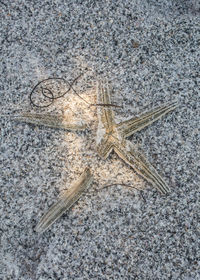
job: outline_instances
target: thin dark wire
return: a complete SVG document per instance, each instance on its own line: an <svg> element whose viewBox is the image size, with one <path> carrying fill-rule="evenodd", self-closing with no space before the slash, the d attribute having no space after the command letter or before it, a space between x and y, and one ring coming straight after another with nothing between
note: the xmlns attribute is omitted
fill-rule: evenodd
<svg viewBox="0 0 200 280"><path fill-rule="evenodd" d="M35 85L31 92L29 96L30 102L33 106L40 108L46 108L52 105L55 100L63 97L72 89L77 96L90 106L97 106L110 107L114 107L121 108L123 107L118 105L112 104L92 104L90 103L78 94L76 90L73 87L74 83L85 73L83 72L72 81L72 83L70 83L63 78L48 78L41 81ZM52 91L46 87L41 87L41 92L44 98L45 96L49 101L50 99L50 103L46 105L38 105L35 103L34 102L32 96L36 89L43 83L51 80L60 80L67 84L68 84L69 87L68 90L61 95L55 97ZM44 91L48 92L48 95L44 93L46 92ZM85 70L87 71L87 67Z"/></svg>
<svg viewBox="0 0 200 280"><path fill-rule="evenodd" d="M90 107L95 106L111 107L122 108L124 107L119 105L113 104L105 104L101 103L103 104L99 103L95 103L97 104L90 104Z"/></svg>
<svg viewBox="0 0 200 280"><path fill-rule="evenodd" d="M87 101L77 93L77 92L71 85L71 88L77 96L81 99L86 103L89 105L91 104Z"/></svg>
<svg viewBox="0 0 200 280"><path fill-rule="evenodd" d="M62 97L67 93L70 91L71 87L73 84L75 80L73 81L71 85L66 81L62 78L49 78L45 79L36 84L36 85L32 90L29 96L30 100L30 103L34 106L39 108L43 108L48 107L53 104L54 100ZM32 98L33 93L34 93L37 87L44 82L48 81L51 80L61 80L68 84L69 85L69 89L63 94L59 96L55 97L53 94L53 92L49 89L41 87L43 88L41 88L42 92L42 95L50 100L50 104L46 105L39 105L35 104ZM48 92L51 96L46 95L44 91L46 91L44 90L48 91Z"/></svg>
<svg viewBox="0 0 200 280"><path fill-rule="evenodd" d="M112 104L105 104L101 103L103 104L97 103L92 103L92 104L88 102L76 92L76 91L71 85L71 88L80 99L81 99L89 105L89 107L96 106L111 107L123 108L121 107L123 106Z"/></svg>

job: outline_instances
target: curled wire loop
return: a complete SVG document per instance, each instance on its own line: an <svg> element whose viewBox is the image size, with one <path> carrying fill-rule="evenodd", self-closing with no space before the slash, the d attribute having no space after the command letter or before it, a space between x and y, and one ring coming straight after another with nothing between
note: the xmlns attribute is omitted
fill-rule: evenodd
<svg viewBox="0 0 200 280"><path fill-rule="evenodd" d="M39 108L44 108L48 107L52 105L56 99L64 97L71 90L73 85L75 82L80 76L80 75L75 79L74 79L72 83L70 83L63 78L48 78L41 81L35 85L30 94L29 97L31 105L32 105ZM40 102L39 104L35 102L34 97L35 94L40 94L39 102ZM65 90L65 92L60 94L62 87L67 84L67 90ZM45 104L41 105L41 99L42 97L42 102L47 102L48 100L48 104Z"/></svg>
<svg viewBox="0 0 200 280"><path fill-rule="evenodd" d="M90 107L93 106L114 107L121 108L123 107L115 104L96 104L90 103L86 100L80 95L77 92L73 87L75 83L84 73L82 73L74 79L71 83L64 79L65 78L51 77L43 80L37 83L32 90L29 96L30 101L31 105L32 105L38 108L45 108L51 106L54 102L56 100L65 96L71 90ZM38 103L34 101L34 95L37 95L40 94ZM67 85L67 90L63 91L65 92L60 94L60 93L65 85ZM48 102L47 104L41 105L41 102Z"/></svg>

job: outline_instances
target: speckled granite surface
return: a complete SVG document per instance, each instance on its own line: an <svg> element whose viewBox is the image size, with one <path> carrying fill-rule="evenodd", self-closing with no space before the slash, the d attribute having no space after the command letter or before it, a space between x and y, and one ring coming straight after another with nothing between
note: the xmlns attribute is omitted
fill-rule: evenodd
<svg viewBox="0 0 200 280"><path fill-rule="evenodd" d="M0 252L0 279L41 279L89 279L142 279L171 279L200 280L199 222L200 124L199 62L200 14L198 1L131 1L127 0L107 1L9 1L1 0L0 5L0 49L1 53L0 70L0 103L2 115L26 111L34 111L29 102L29 94L34 85L42 79L50 77L63 77L69 81L76 77L86 67L93 69L81 78L75 86L77 91L90 102L94 102L95 75L103 75L111 81L114 88L113 101L123 104L123 109L115 109L116 117L120 120L138 114L155 106L175 99L179 101L179 107L171 114L135 135L130 140L139 144L145 155L169 184L172 192L167 196L162 196L146 182L139 177L113 153L105 162L97 156L95 150L95 129L97 125L96 109L92 107L88 109L79 98L71 92L44 112L65 112L75 118L88 120L90 127L86 132L75 133L14 122L5 117L0 119L1 142L0 147L0 220L1 247ZM57 198L59 192L70 185L89 163L96 179L85 196L44 234L38 235L34 229L41 216ZM140 191L119 186L102 189L104 185L119 182L127 183L144 189L142 199ZM68 108L69 104L75 112L75 116Z"/></svg>

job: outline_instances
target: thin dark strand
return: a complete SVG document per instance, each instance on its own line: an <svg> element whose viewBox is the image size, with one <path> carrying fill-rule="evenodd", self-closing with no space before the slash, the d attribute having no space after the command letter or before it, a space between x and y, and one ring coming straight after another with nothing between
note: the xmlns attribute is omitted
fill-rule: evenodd
<svg viewBox="0 0 200 280"><path fill-rule="evenodd" d="M30 103L34 106L38 107L39 108L43 108L51 106L53 104L54 100L62 97L67 93L70 91L71 87L73 84L76 79L77 81L77 78L73 81L71 85L64 79L62 78L48 78L46 79L45 79L36 84L36 85L32 90L29 97L30 99ZM35 104L32 98L32 96L36 89L39 85L46 81L50 81L48 80L61 80L68 84L69 85L69 89L63 94L59 96L56 97L54 96L52 91L46 88L41 88L42 91L42 95L51 101L50 104L46 105L39 105ZM51 95L51 97L45 94L44 91L45 90L47 90Z"/></svg>
<svg viewBox="0 0 200 280"><path fill-rule="evenodd" d="M51 93L52 97L51 99L52 99L50 104L41 106L42 105L39 105L35 104L33 100L32 101L32 96L36 88L43 82L49 79L44 79L46 80L41 81L37 84L36 85L32 90L29 96L30 102L33 106L40 108L49 107L52 103L53 105L54 100L53 99L53 94L50 90L49 93ZM43 90L42 93L43 95Z"/></svg>
<svg viewBox="0 0 200 280"><path fill-rule="evenodd" d="M84 73L88 71L88 70L89 69L85 68L84 72L78 75L73 81L71 85L72 86Z"/></svg>
<svg viewBox="0 0 200 280"><path fill-rule="evenodd" d="M42 95L47 98L55 100L59 98L61 98L69 92L71 88L71 85L70 88L64 93L63 94L56 97L52 96L54 97L49 97L47 94L46 96L44 92L42 92ZM47 88L43 88L46 89L47 91ZM50 91L49 89L48 91ZM65 82L66 82L66 81L65 80Z"/></svg>
<svg viewBox="0 0 200 280"><path fill-rule="evenodd" d="M68 93L72 88L76 95L89 105L91 104L89 103L77 93L73 87L73 84L85 73L83 72L75 78L72 82L72 83L67 82L64 78L48 78L43 80L36 84L36 85L32 90L29 97L30 99L30 103L34 106L39 107L37 108L42 108L49 107L54 101L54 100L62 97ZM61 95L60 95L56 97L54 96L52 91L46 88L41 87L42 91L42 95L48 99L52 100L51 101L50 104L46 105L39 105L35 104L32 98L32 96L36 89L40 84L44 82L49 81L50 80L62 80L63 82L68 84L69 88L66 92ZM51 97L45 94L44 90L47 90L51 95ZM89 70L86 67L85 71Z"/></svg>
<svg viewBox="0 0 200 280"><path fill-rule="evenodd" d="M89 107L95 106L98 107L96 106L108 107L112 107L123 108L123 107L118 105L112 104L97 104L99 103L95 104L97 103L92 104L87 101L77 93L77 92L71 85L71 88L77 96L81 99L86 103L90 106Z"/></svg>
<svg viewBox="0 0 200 280"><path fill-rule="evenodd" d="M55 100L63 97L72 89L75 94L82 100L87 104L89 105L89 107L93 106L112 107L121 108L123 107L115 104L99 104L101 103L94 104L96 103L92 104L90 103L78 94L76 90L75 90L73 86L76 81L84 74L84 72L79 75L70 83L63 78L48 78L41 81L36 84L32 90L29 96L30 101L31 105L32 105L39 108L46 108L52 105ZM35 103L34 102L32 96L36 89L43 83L47 81L51 81L52 80L60 80L67 84L68 84L68 90L61 95L57 96L54 96L53 92L49 89L46 87L41 87L41 90L42 96L49 100L50 103L46 105L38 105ZM86 67L85 71L89 70ZM47 95L45 92L45 91L49 93Z"/></svg>
<svg viewBox="0 0 200 280"><path fill-rule="evenodd" d="M75 89L71 86L71 88L77 96L81 99L86 103L89 105L91 104L84 99L84 98L79 95Z"/></svg>
<svg viewBox="0 0 200 280"><path fill-rule="evenodd" d="M53 98L55 97L51 97L45 94L45 91L47 91L52 95L50 96L54 96L53 95L52 91L47 88L42 88L44 87L41 88L42 94L43 96L49 99L55 99Z"/></svg>
<svg viewBox="0 0 200 280"><path fill-rule="evenodd" d="M123 108L123 107L118 105L112 104L102 104L98 103L100 104L96 103L98 104L94 103L94 105L92 102L92 104L87 101L77 93L77 92L71 85L71 88L77 96L81 99L86 103L90 106L89 107L95 106L98 107L96 106L108 107L112 107Z"/></svg>
<svg viewBox="0 0 200 280"><path fill-rule="evenodd" d="M123 108L124 107L119 105L113 104L105 104L101 103L103 104L99 103L93 103L95 104L90 104L90 106L96 106L109 107Z"/></svg>

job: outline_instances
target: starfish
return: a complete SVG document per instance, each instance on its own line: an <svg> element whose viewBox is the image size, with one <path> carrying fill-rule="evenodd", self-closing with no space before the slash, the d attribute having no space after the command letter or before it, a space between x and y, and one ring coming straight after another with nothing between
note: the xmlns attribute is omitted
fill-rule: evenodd
<svg viewBox="0 0 200 280"><path fill-rule="evenodd" d="M126 139L128 137L141 130L176 108L177 104L176 102L166 104L148 112L144 113L140 116L131 118L129 120L123 121L117 124L114 117L114 113L112 109L111 96L112 90L107 81L101 81L100 79L97 89L97 93L98 105L102 105L98 109L98 118L97 141L96 145L98 155L106 160L112 151L116 152L121 159L123 160L145 179L158 189L161 193L166 194L170 189L155 169L142 154L138 152L136 146ZM93 180L89 167L86 167L79 179L69 189L59 196L58 201L44 214L36 227L36 231L42 233L48 228L65 212L74 204L91 184ZM61 115L27 113L23 113L20 115L10 117L15 120L22 121L33 124L65 129L73 131L80 130L84 130L87 126L83 123L73 123L71 122Z"/></svg>
<svg viewBox="0 0 200 280"><path fill-rule="evenodd" d="M40 125L53 128L66 129L72 131L85 130L87 126L83 122L79 122L75 123L70 121L64 117L60 114L55 115L46 113L48 114L33 113L25 112L21 114L16 116L11 116L12 119L18 121L24 122L36 125Z"/></svg>
<svg viewBox="0 0 200 280"><path fill-rule="evenodd" d="M177 107L177 101L172 103L168 103L151 111L145 113L138 117L134 117L128 120L121 122L117 125L114 119L114 113L111 107L103 108L99 109L99 124L98 128L100 137L97 138L97 151L100 156L104 159L108 157L113 150L117 153L119 157L123 160L129 165L139 174L149 182L155 187L162 193L165 194L169 191L169 187L155 169L141 153L137 150L136 146L126 139L127 137L132 135L136 132L141 130L154 122ZM99 103L107 104L111 104L111 89L108 82L104 82L100 81L98 87L97 94Z"/></svg>
<svg viewBox="0 0 200 280"><path fill-rule="evenodd" d="M51 225L69 209L81 196L84 192L91 184L93 180L93 177L88 167L85 168L85 169L78 180L74 182L70 188L61 195L60 196L58 200L43 216L37 225L35 229L36 231L41 233L48 229Z"/></svg>

